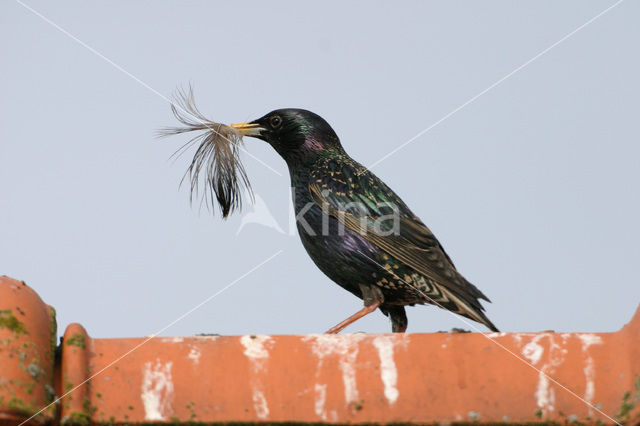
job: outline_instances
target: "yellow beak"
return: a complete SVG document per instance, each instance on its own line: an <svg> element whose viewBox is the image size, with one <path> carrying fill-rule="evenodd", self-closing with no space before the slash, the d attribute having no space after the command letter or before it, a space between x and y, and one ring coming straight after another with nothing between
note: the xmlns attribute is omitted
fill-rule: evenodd
<svg viewBox="0 0 640 426"><path fill-rule="evenodd" d="M251 136L255 137L260 136L260 130L266 130L259 125L260 124L247 122L243 122L239 123L231 124L230 126L238 130L245 136Z"/></svg>

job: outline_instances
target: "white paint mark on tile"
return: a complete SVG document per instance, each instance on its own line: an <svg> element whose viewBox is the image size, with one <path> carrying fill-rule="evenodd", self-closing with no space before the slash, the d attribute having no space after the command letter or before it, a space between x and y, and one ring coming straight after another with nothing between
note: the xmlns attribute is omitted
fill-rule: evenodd
<svg viewBox="0 0 640 426"><path fill-rule="evenodd" d="M202 340L210 340L214 341L221 337L220 335L214 334L208 334L210 335L204 334L199 335L195 336L195 339Z"/></svg>
<svg viewBox="0 0 640 426"><path fill-rule="evenodd" d="M340 368L342 372L343 384L344 384L345 400L348 403L358 401L358 394L355 367L355 362L357 354L357 350L349 353L346 357L340 361Z"/></svg>
<svg viewBox="0 0 640 426"><path fill-rule="evenodd" d="M522 340L522 336L520 334L516 333L515 333L512 335L515 341L519 344L521 344Z"/></svg>
<svg viewBox="0 0 640 426"><path fill-rule="evenodd" d="M550 382L545 372L541 369L539 373L539 378L537 387L535 393L534 393L538 407L544 410L554 411L555 401L555 390L550 386Z"/></svg>
<svg viewBox="0 0 640 426"><path fill-rule="evenodd" d="M266 347L267 344L272 343L273 340L272 337L264 335L246 335L241 337L241 344L245 347L244 353L246 356L255 360L268 358L269 354L268 350Z"/></svg>
<svg viewBox="0 0 640 426"><path fill-rule="evenodd" d="M304 341L312 341L312 349L314 353L318 358L322 359L328 355L344 355L358 347L358 343L367 337L365 334L319 334L317 335L310 335L303 338Z"/></svg>
<svg viewBox="0 0 640 426"><path fill-rule="evenodd" d="M319 374L325 357L336 354L339 358L339 367L342 373L345 399L346 404L359 401L355 366L359 348L358 343L367 336L360 334L354 334L336 335L325 334L321 335L312 335L305 338L305 340L312 340L312 350L318 359L318 364L316 376Z"/></svg>
<svg viewBox="0 0 640 426"><path fill-rule="evenodd" d="M192 347L188 355L188 358L192 360L195 365L199 364L200 356L201 358L201 353L199 349L195 347Z"/></svg>
<svg viewBox="0 0 640 426"><path fill-rule="evenodd" d="M507 334L504 332L491 332L493 333L486 334L486 338L487 337L492 339L500 337L503 337Z"/></svg>
<svg viewBox="0 0 640 426"><path fill-rule="evenodd" d="M602 344L602 338L598 335L590 333L582 333L577 335L581 341L582 343L582 350L585 351L592 345L598 344Z"/></svg>
<svg viewBox="0 0 640 426"><path fill-rule="evenodd" d="M526 344L522 350L522 354L534 365L538 363L544 351L544 349L538 342L543 335L540 335L535 337L532 341Z"/></svg>
<svg viewBox="0 0 640 426"><path fill-rule="evenodd" d="M254 408L256 412L257 417L261 419L266 419L269 415L269 410L268 406L267 401L262 391L257 389L254 389L252 397L254 404Z"/></svg>
<svg viewBox="0 0 640 426"><path fill-rule="evenodd" d="M594 366L594 361L588 350L591 345L602 344L602 340L600 336L594 334L584 333L577 335L582 343L582 351L585 357L584 376L585 374L585 389L584 398L590 405L588 409L589 415L590 416L594 415L594 410L592 406L595 395L595 378L596 370Z"/></svg>
<svg viewBox="0 0 640 426"><path fill-rule="evenodd" d="M318 384L316 383L314 388L315 392L315 397L314 404L315 414L323 420L327 421L327 415L325 407L326 399L326 388L327 388L326 384Z"/></svg>
<svg viewBox="0 0 640 426"><path fill-rule="evenodd" d="M534 366L539 363L544 359L539 369L538 380L534 395L538 408L550 412L555 410L555 391L549 378L564 361L567 351L564 347L566 339L562 337L562 344L556 342L554 333L542 333L540 334L519 334L519 339L525 337L532 337L529 343L525 344L521 352ZM545 355L545 347L541 342L546 339L548 342L548 348Z"/></svg>
<svg viewBox="0 0 640 426"><path fill-rule="evenodd" d="M162 421L173 414L172 402L174 394L174 387L171 374L172 362L161 363L158 359L155 363L147 362L143 365L142 378L141 397L145 412L145 420L157 420Z"/></svg>
<svg viewBox="0 0 640 426"><path fill-rule="evenodd" d="M269 414L268 402L264 393L264 387L259 373L264 370L269 357L269 350L273 343L272 337L264 335L245 335L240 338L240 342L244 348L244 353L250 361L252 372L250 385L252 390L252 398L254 407L257 417L263 420L268 418Z"/></svg>
<svg viewBox="0 0 640 426"><path fill-rule="evenodd" d="M398 398L399 394L397 387L397 381L398 375L396 365L394 359L394 344L390 337L386 336L379 336L374 339L373 343L377 350L380 361L380 369L381 379L384 385L384 394L389 404L394 404Z"/></svg>
<svg viewBox="0 0 640 426"><path fill-rule="evenodd" d="M163 338L162 341L164 343L181 343L185 340L184 339L183 337L166 337L168 338Z"/></svg>

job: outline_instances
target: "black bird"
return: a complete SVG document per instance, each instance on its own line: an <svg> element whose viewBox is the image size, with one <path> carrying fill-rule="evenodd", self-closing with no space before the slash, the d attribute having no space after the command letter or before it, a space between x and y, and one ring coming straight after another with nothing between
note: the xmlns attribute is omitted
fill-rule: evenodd
<svg viewBox="0 0 640 426"><path fill-rule="evenodd" d="M337 135L327 122L315 113L299 109L278 109L254 121L230 125L245 135L259 138L270 144L287 163L291 179L298 231L303 244L312 260L329 278L364 301L364 308L327 332L336 334L351 323L378 308L391 319L393 332L405 332L408 323L404 305L433 304L483 324L493 331L499 331L483 312L483 308L478 299L489 300L483 293L460 274L434 235L392 190L373 173L351 158L344 150Z"/></svg>

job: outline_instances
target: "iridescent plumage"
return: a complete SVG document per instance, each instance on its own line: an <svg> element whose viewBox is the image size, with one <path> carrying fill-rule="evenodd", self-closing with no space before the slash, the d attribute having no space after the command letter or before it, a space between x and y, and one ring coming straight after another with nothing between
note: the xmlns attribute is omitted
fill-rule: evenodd
<svg viewBox="0 0 640 426"><path fill-rule="evenodd" d="M312 112L298 109L283 109L274 111L248 124L262 130L252 135L268 142L286 161L290 172L298 230L304 247L316 265L330 278L345 289L364 300L365 308L354 316L329 331L336 332L377 307L391 318L393 331L405 331L407 324L404 305L432 304L486 325L490 330L498 330L486 316L479 299L490 301L483 293L461 275L434 235L392 190L381 180L345 152L338 137L326 121Z"/></svg>
<svg viewBox="0 0 640 426"><path fill-rule="evenodd" d="M300 238L308 254L321 271L342 287L363 300L365 307L356 314L334 327L328 332L338 332L354 321L378 308L391 319L393 332L404 332L408 324L404 306L419 304L432 304L483 324L493 331L498 330L487 317L478 299L489 300L483 293L460 274L434 235L392 190L381 180L345 152L337 135L326 121L312 112L298 109L280 109L272 112L253 122L231 125L245 135L256 137L269 143L287 163L293 189L293 199Z"/></svg>

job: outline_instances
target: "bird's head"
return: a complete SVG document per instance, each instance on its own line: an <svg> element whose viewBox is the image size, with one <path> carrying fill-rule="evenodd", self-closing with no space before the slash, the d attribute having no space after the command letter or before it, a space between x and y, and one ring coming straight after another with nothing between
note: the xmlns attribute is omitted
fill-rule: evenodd
<svg viewBox="0 0 640 426"><path fill-rule="evenodd" d="M254 121L239 123L231 125L244 135L261 139L269 143L289 165L306 162L315 159L317 155L328 150L342 150L339 139L329 124L320 116L312 112L301 109L277 109Z"/></svg>

